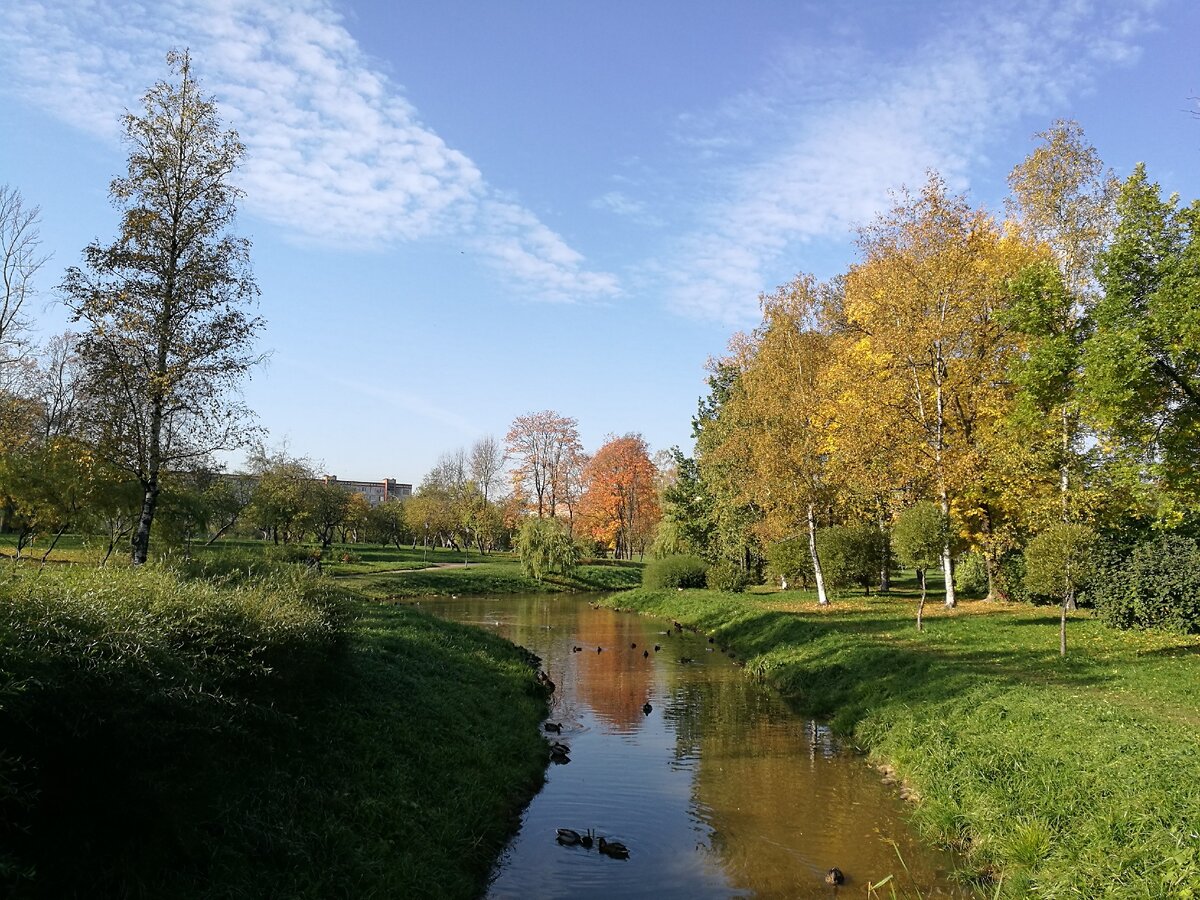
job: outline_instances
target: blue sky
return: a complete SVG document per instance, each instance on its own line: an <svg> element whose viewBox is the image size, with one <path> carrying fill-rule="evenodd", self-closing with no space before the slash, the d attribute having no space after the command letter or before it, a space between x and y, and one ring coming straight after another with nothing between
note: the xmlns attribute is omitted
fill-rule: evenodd
<svg viewBox="0 0 1200 900"><path fill-rule="evenodd" d="M1200 195L1200 80L1200 5L1192 0L1018 0L1014 2L629 2L399 2L203 0L21 0L0 10L0 177L42 208L42 235L53 258L41 274L38 308L43 337L66 326L53 287L90 240L113 238L118 217L106 198L108 181L125 167L117 120L165 70L168 48L190 47L198 73L249 150L238 180L247 193L236 230L251 238L271 361L245 388L270 436L345 478L419 479L440 453L505 430L516 415L548 408L578 418L585 445L594 451L609 433L641 432L655 449L690 444L689 419L704 388L704 361L757 319L757 295L803 271L831 277L854 260L853 229L887 206L889 189L920 183L932 167L981 205L1000 210L1007 172L1032 148L1031 136L1057 118L1076 118L1118 176L1145 160L1152 178L1189 200Z"/></svg>

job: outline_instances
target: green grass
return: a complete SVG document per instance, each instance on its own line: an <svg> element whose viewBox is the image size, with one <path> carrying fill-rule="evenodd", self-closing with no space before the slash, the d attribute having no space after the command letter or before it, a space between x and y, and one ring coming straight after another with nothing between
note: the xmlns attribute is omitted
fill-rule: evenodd
<svg viewBox="0 0 1200 900"><path fill-rule="evenodd" d="M387 600L425 596L554 593L578 591L613 591L629 589L641 582L641 564L634 562L599 561L578 566L569 576L551 575L540 582L524 574L517 559L510 556L462 568L444 568L385 575L365 575L342 580L370 597Z"/></svg>
<svg viewBox="0 0 1200 900"><path fill-rule="evenodd" d="M610 604L697 625L735 652L747 669L778 687L800 711L826 717L868 749L877 762L893 767L920 799L913 815L930 837L958 847L992 890L1008 897L1193 897L1200 887L1200 638L1114 631L1084 612L1071 616L1067 658L1057 656L1057 609L969 601L945 612L935 594L926 608L926 633L915 632L912 594L888 598L842 598L823 611L808 594L797 592L730 595L710 591L633 591L611 598Z"/></svg>
<svg viewBox="0 0 1200 900"><path fill-rule="evenodd" d="M546 757L538 723L546 707L527 654L490 634L426 617L409 608L363 602L329 579L274 576L269 580L183 581L164 570L9 568L0 573L0 894L19 896L259 897L400 896L472 897L481 893L488 870L516 822L520 807L541 783Z"/></svg>

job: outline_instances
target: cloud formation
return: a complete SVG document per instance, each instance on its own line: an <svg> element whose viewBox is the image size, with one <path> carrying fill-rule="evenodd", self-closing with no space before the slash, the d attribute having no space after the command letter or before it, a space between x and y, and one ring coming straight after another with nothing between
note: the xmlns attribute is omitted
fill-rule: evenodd
<svg viewBox="0 0 1200 900"><path fill-rule="evenodd" d="M789 251L810 240L840 239L890 205L889 192L902 185L920 185L928 169L937 169L957 190L966 186L969 168L981 159L987 137L1023 115L1061 108L1064 99L1085 86L1097 67L1125 63L1137 56L1137 40L1145 31L1152 0L1119 4L1102 0L1026 0L987 14L973 4L960 7L970 21L946 28L904 59L878 60L863 49L830 53L800 47L774 71L770 89L738 97L705 121L681 121L681 142L717 158L711 183L717 186L699 215L702 224L678 240L660 270L670 308L687 316L742 326L758 317L757 294L766 288L767 271ZM784 134L764 150L739 147L737 154L722 153L729 134Z"/></svg>
<svg viewBox="0 0 1200 900"><path fill-rule="evenodd" d="M237 128L249 150L239 183L247 192L246 209L301 239L327 245L385 247L393 242L448 235L467 237L483 259L524 296L560 301L611 296L620 290L614 275L590 270L583 258L528 210L504 200L467 156L450 147L419 118L416 108L359 48L328 0L292 0L283 4L248 0L165 0L139 3L25 2L0 10L0 69L8 90L73 125L110 141L117 137L119 117L125 108L136 109L138 93L163 75L163 52L172 46L192 48L206 89L217 96L223 117Z"/></svg>

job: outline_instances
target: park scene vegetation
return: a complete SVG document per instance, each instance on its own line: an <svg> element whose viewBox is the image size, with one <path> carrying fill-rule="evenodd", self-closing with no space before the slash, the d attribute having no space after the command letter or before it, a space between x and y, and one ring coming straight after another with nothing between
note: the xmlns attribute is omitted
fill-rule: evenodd
<svg viewBox="0 0 1200 900"><path fill-rule="evenodd" d="M546 695L535 658L492 635L427 617L414 602L433 595L607 592L604 603L704 628L805 713L826 717L914 798L913 818L933 840L959 848L981 893L994 896L1193 897L1200 888L1200 703L1200 200L1185 205L1139 166L1122 179L1106 169L1077 123L1056 121L1012 172L1004 212L978 209L935 174L858 233L859 261L827 283L803 273L761 299L762 323L709 363L709 391L692 419L695 449L653 452L639 434L614 435L588 453L574 419L553 409L516 415L507 434L444 453L410 496L372 503L256 429L237 387L262 356L249 242L233 233L241 143L222 123L184 51L123 122L129 169L109 186L119 223L112 243L93 242L54 288L80 329L36 345L29 300L42 273L37 213L12 186L0 190L0 553L0 887L17 896L111 895L474 896L544 774ZM217 453L246 449L245 471L225 471Z"/></svg>

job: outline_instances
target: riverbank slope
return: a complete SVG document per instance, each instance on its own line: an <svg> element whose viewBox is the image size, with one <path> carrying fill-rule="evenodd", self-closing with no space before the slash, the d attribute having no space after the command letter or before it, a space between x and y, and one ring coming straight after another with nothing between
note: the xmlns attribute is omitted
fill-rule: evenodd
<svg viewBox="0 0 1200 900"><path fill-rule="evenodd" d="M238 583L185 580L163 570L9 569L0 574L0 894L7 896L415 896L470 897L480 895L496 855L516 826L520 810L542 783L547 756L539 724L547 706L526 653L493 635L434 619L410 608L365 602L331 581L294 572Z"/></svg>
<svg viewBox="0 0 1200 900"><path fill-rule="evenodd" d="M915 604L910 596L841 599L823 610L804 592L731 595L708 591L653 591L641 589L611 596L608 605L675 620L706 631L752 673L775 685L800 712L829 718L905 782L916 800L915 822L932 839L958 847L992 891L1007 897L1194 897L1200 891L1200 639L1115 631L1080 612L1070 622L1066 660L1057 654L1057 609L969 601L953 611L927 606L926 632L914 630Z"/></svg>

